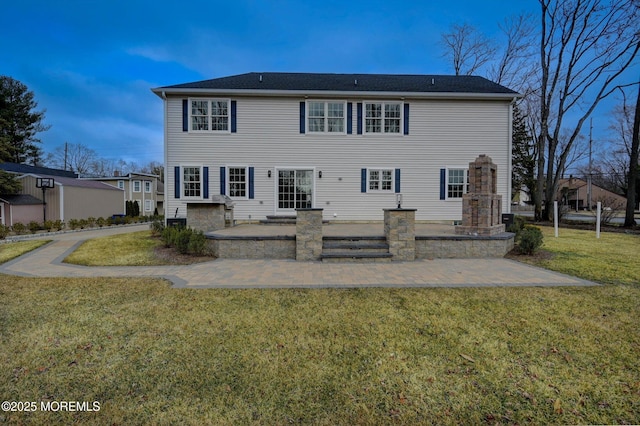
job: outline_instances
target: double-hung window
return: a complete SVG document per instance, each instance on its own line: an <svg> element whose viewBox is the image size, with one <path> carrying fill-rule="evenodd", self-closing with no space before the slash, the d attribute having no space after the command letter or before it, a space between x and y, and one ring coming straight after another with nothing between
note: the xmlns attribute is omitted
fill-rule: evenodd
<svg viewBox="0 0 640 426"><path fill-rule="evenodd" d="M365 103L365 133L381 133L400 134L400 126L402 118L402 103Z"/></svg>
<svg viewBox="0 0 640 426"><path fill-rule="evenodd" d="M248 178L247 167L228 167L228 195L233 198L246 198L248 195L247 191L248 185Z"/></svg>
<svg viewBox="0 0 640 426"><path fill-rule="evenodd" d="M137 180L134 180L133 183L133 192L141 192L141 181Z"/></svg>
<svg viewBox="0 0 640 426"><path fill-rule="evenodd" d="M120 189L124 189L125 185L124 180L118 180L117 183L117 187Z"/></svg>
<svg viewBox="0 0 640 426"><path fill-rule="evenodd" d="M229 132L229 118L230 114L229 107L229 99L191 99L190 104L190 131L197 131Z"/></svg>
<svg viewBox="0 0 640 426"><path fill-rule="evenodd" d="M184 166L182 169L182 188L184 197L202 197L202 172L201 167L197 166Z"/></svg>
<svg viewBox="0 0 640 426"><path fill-rule="evenodd" d="M308 133L345 133L345 102L334 102L308 101Z"/></svg>
<svg viewBox="0 0 640 426"><path fill-rule="evenodd" d="M468 192L468 181L469 183L468 169L457 169L451 168L447 170L447 199L461 199L463 195Z"/></svg>
<svg viewBox="0 0 640 426"><path fill-rule="evenodd" d="M393 187L393 169L368 169L368 191L392 191Z"/></svg>
<svg viewBox="0 0 640 426"><path fill-rule="evenodd" d="M145 181L144 183L145 193L151 193L151 182L149 181Z"/></svg>

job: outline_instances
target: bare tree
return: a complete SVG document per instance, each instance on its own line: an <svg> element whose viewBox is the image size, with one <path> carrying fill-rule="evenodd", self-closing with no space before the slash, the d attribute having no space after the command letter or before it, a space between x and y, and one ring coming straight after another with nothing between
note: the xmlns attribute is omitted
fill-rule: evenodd
<svg viewBox="0 0 640 426"><path fill-rule="evenodd" d="M456 24L452 25L449 33L441 35L441 42L444 52L443 56L451 61L456 75L470 75L475 73L488 62L494 59L495 52L496 50L491 41L487 38L474 27L465 23L461 25Z"/></svg>
<svg viewBox="0 0 640 426"><path fill-rule="evenodd" d="M595 0L569 0L563 1L539 0L541 7L540 58L541 79L540 96L540 131L538 139L538 157L537 196L535 210L537 219L548 220L560 176L559 171L563 170L574 143L577 139L585 122L599 103L614 91L620 75L633 63L639 48L637 26L629 23L638 22L639 9L636 0L611 1ZM564 146L560 145L560 132L569 128L569 137ZM541 205L544 198L544 211Z"/></svg>
<svg viewBox="0 0 640 426"><path fill-rule="evenodd" d="M54 150L48 157L47 161L50 166L65 170L72 171L82 176L86 176L91 174L91 168L92 164L97 158L97 153L92 149L82 144L64 143L66 144L56 147Z"/></svg>

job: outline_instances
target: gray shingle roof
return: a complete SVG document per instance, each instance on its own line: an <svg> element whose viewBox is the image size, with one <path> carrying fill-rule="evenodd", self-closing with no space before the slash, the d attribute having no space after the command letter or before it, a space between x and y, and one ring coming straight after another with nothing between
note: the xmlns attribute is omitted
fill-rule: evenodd
<svg viewBox="0 0 640 426"><path fill-rule="evenodd" d="M157 94L164 89L205 89L237 91L316 91L339 92L388 92L411 93L460 93L517 95L517 92L478 76L422 75L362 74L289 73L254 72L244 74L169 86L153 89Z"/></svg>
<svg viewBox="0 0 640 426"><path fill-rule="evenodd" d="M4 170L8 172L23 174L29 173L36 174L45 174L51 176L62 176L74 178L79 176L76 173L59 169L55 169L44 167L30 166L30 165L5 162L0 164L0 169Z"/></svg>
<svg viewBox="0 0 640 426"><path fill-rule="evenodd" d="M12 195L0 195L0 200L8 203L14 205L31 205L42 204L41 200L31 195L27 194L16 194Z"/></svg>

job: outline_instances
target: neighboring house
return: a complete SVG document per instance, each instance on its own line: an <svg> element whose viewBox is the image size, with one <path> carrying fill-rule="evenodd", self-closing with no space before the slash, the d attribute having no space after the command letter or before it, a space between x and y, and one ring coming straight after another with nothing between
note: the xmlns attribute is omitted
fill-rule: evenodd
<svg viewBox="0 0 640 426"><path fill-rule="evenodd" d="M17 175L17 180L21 182L22 188L20 195L30 195L30 200L37 199L40 204L38 208L39 214L34 220L32 210L35 211L33 204L29 214L17 215L15 208L11 216L3 213L3 220L11 218L11 223L4 223L8 225L18 222L26 224L32 220L42 222L46 213L46 220L57 220L82 219L90 217L108 217L114 214L124 214L124 191L100 182L95 182L78 179L74 173L61 170L10 163L0 163L0 168ZM37 187L38 178L52 178L55 186L45 191L46 209L42 207L43 193L42 189ZM0 195L0 199L7 199L8 195Z"/></svg>
<svg viewBox="0 0 640 426"><path fill-rule="evenodd" d="M163 214L164 202L164 186L160 179L157 175L142 173L130 173L126 175L121 175L116 171L113 176L94 178L86 178L86 180L98 181L118 188L125 191L125 201L138 201L141 215L153 215L157 208L158 214Z"/></svg>
<svg viewBox="0 0 640 426"><path fill-rule="evenodd" d="M24 194L18 194L16 195L0 195L0 224L7 226L11 226L17 222L27 224L32 221L42 222L43 210L42 201L30 195Z"/></svg>
<svg viewBox="0 0 640 426"><path fill-rule="evenodd" d="M561 201L563 205L567 205L573 210L582 210L587 209L589 204L588 183L584 180L572 177L568 179L560 179L558 185L558 191L556 199ZM592 208L596 208L597 202L601 202L603 208L607 207L617 209L624 209L628 200L624 197L595 185L591 183L591 200Z"/></svg>
<svg viewBox="0 0 640 426"><path fill-rule="evenodd" d="M416 219L423 221L458 220L462 217L462 196L468 189L468 165L481 154L489 155L498 167L497 188L503 199L502 212L510 212L512 102L519 96L516 92L480 77L468 76L274 73L249 73L197 82L151 89L164 100L166 216L186 217L186 204L207 202L215 194L225 194L235 201L234 219L242 221L256 221L271 215L291 215L298 208L322 208L325 219L344 221L383 220L382 209L397 207L396 194L403 194L402 207L417 209Z"/></svg>

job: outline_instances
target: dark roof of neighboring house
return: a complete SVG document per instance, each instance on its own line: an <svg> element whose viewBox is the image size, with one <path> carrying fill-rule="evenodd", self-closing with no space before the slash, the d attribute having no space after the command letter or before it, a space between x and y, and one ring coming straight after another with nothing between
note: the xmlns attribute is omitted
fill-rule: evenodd
<svg viewBox="0 0 640 426"><path fill-rule="evenodd" d="M479 76L421 75L367 74L349 74L252 72L243 74L157 88L152 90L159 95L164 91L179 91L179 89L200 89L242 91L317 91L338 92L387 92L410 93L447 93L500 94L518 96L517 92Z"/></svg>
<svg viewBox="0 0 640 426"><path fill-rule="evenodd" d="M4 170L8 172L23 174L31 173L34 174L45 174L51 176L63 176L73 178L77 178L78 176L76 173L68 171L57 169L13 163L5 162L0 164L0 169Z"/></svg>
<svg viewBox="0 0 640 426"><path fill-rule="evenodd" d="M122 190L114 186L101 182L80 179L61 176L56 176L40 174L30 173L32 175L39 177L47 177L54 178L54 182L63 186L78 187L98 189L105 190L111 190L122 191Z"/></svg>
<svg viewBox="0 0 640 426"><path fill-rule="evenodd" d="M42 200L39 199L31 195L27 194L16 194L14 195L0 195L0 200L8 203L14 205L29 205L42 204Z"/></svg>

